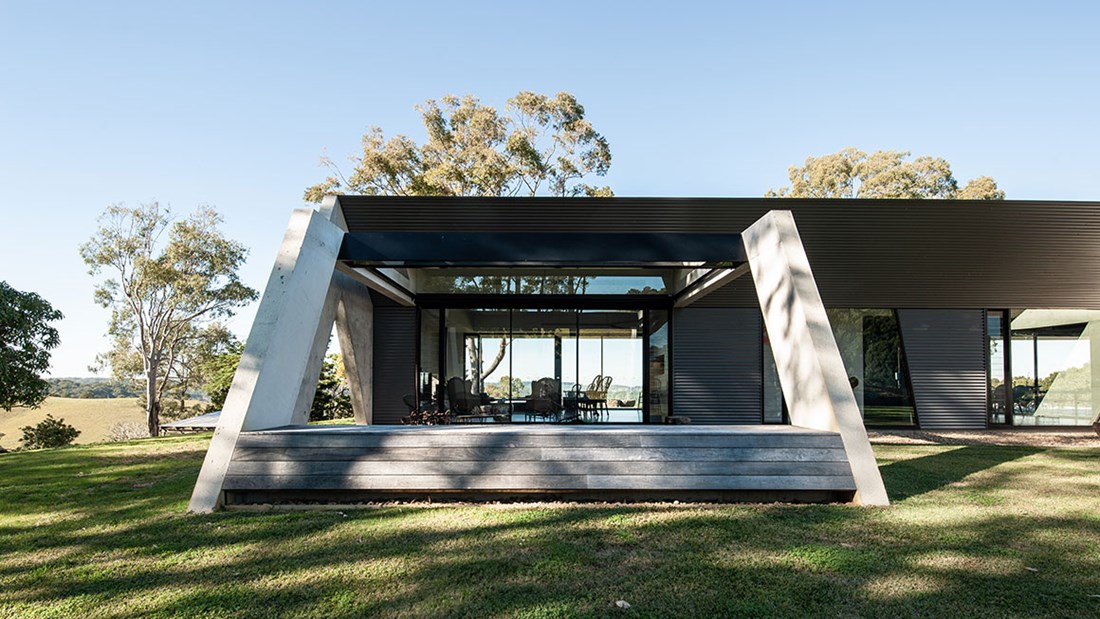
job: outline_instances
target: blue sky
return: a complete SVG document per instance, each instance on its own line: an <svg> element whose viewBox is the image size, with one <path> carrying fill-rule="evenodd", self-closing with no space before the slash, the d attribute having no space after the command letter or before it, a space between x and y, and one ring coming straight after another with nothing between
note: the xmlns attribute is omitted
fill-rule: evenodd
<svg viewBox="0 0 1100 619"><path fill-rule="evenodd" d="M1093 2L737 3L555 2L517 6L499 2L309 3L256 2L0 2L0 275L16 288L38 291L66 314L54 360L54 376L84 375L96 352L105 349L106 312L92 304L92 285L76 250L94 229L95 216L109 203L161 200L183 213L205 202L226 214L226 232L253 250L242 277L256 288L262 287L291 209L301 206L301 190L322 177L318 156L344 160L369 124L416 137L423 135L413 105L428 98L470 92L497 106L521 89L574 92L611 145L615 161L607 181L619 195L756 196L785 182L787 166L844 147L901 149L946 157L961 180L988 173L1014 198L1093 200L1100 198L1100 125L1097 121L1100 68L1099 5ZM253 307L232 323L245 336Z"/></svg>

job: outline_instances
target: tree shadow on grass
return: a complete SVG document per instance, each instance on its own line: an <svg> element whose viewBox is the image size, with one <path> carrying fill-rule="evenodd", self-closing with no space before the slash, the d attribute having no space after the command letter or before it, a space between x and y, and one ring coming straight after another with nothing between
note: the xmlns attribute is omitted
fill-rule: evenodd
<svg viewBox="0 0 1100 619"><path fill-rule="evenodd" d="M879 467L891 501L902 500L943 488L959 481L972 474L1043 451L1039 448L1021 446L1015 447L976 445L946 450L915 458L895 461Z"/></svg>

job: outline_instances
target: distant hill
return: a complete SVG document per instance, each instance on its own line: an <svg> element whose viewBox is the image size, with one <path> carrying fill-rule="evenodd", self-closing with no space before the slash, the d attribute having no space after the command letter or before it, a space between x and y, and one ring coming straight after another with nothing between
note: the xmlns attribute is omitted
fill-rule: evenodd
<svg viewBox="0 0 1100 619"><path fill-rule="evenodd" d="M61 378L47 378L50 388L50 395L56 397L87 399L131 398L139 397L140 393L132 384L113 380L109 378L93 377L65 377Z"/></svg>

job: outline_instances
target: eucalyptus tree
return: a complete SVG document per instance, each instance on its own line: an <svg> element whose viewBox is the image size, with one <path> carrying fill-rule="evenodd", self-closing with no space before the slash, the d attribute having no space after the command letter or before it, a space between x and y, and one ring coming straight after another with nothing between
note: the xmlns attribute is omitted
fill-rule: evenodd
<svg viewBox="0 0 1100 619"><path fill-rule="evenodd" d="M912 158L910 152L881 150L869 154L854 148L846 148L837 152L817 157L808 157L802 166L791 166L788 171L791 186L768 190L765 197L814 198L894 198L1002 200L1005 194L991 177L982 176L972 180L960 188L948 162L941 157L923 156Z"/></svg>
<svg viewBox="0 0 1100 619"><path fill-rule="evenodd" d="M245 246L224 236L219 228L223 218L213 209L201 206L185 219L174 219L169 208L154 202L130 208L120 204L110 205L99 218L99 227L90 240L79 248L92 276L105 276L97 284L94 295L96 302L111 311L108 333L113 347L98 357L100 366L109 366L116 378L143 380L147 423L150 436L159 435L162 400L173 383L173 370L190 349L197 332L217 320L231 316L238 307L256 298L256 291L240 282L237 271L248 255Z"/></svg>
<svg viewBox="0 0 1100 619"><path fill-rule="evenodd" d="M523 91L508 100L503 113L470 95L459 97L451 95L416 106L427 136L422 143L402 134L387 139L381 127L371 127L362 137L362 152L350 157L352 168L347 175L329 158L322 158L322 164L332 172L324 181L305 189L304 200L318 203L325 195L333 193L406 196L500 196L535 195L612 197L612 188L585 183L590 176L605 176L612 162L610 145L586 117L584 108L571 93L560 92L553 96ZM457 277L446 289L498 293L555 293L574 294L586 290L589 278L568 275ZM508 338L502 338L498 353L483 371L483 377L491 374L506 355Z"/></svg>

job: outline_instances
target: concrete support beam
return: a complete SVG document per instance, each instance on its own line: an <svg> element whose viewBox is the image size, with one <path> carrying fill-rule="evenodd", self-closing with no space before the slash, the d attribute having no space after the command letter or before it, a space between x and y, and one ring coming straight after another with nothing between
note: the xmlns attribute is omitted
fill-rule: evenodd
<svg viewBox="0 0 1100 619"><path fill-rule="evenodd" d="M373 305L368 288L364 284L338 270L333 277L334 288L340 291L335 318L337 335L342 355L351 396L352 407L356 423L364 425L373 423L373 340L374 318Z"/></svg>
<svg viewBox="0 0 1100 619"><path fill-rule="evenodd" d="M222 497L222 485L240 432L288 425L294 421L318 337L325 315L330 286L344 231L320 213L309 209L299 209L293 213L269 279L191 499L189 509L194 512L208 512L218 508ZM317 374L313 374L314 389Z"/></svg>
<svg viewBox="0 0 1100 619"><path fill-rule="evenodd" d="M771 211L744 231L742 237L792 424L811 429L834 431L840 433L857 488L855 502L867 505L889 505L889 500L823 304L791 211Z"/></svg>
<svg viewBox="0 0 1100 619"><path fill-rule="evenodd" d="M676 299L674 306L678 308L687 306L710 294L730 282L749 272L749 267L747 263L731 269L723 269L719 270L707 279ZM694 278L691 283L697 282L700 278Z"/></svg>

